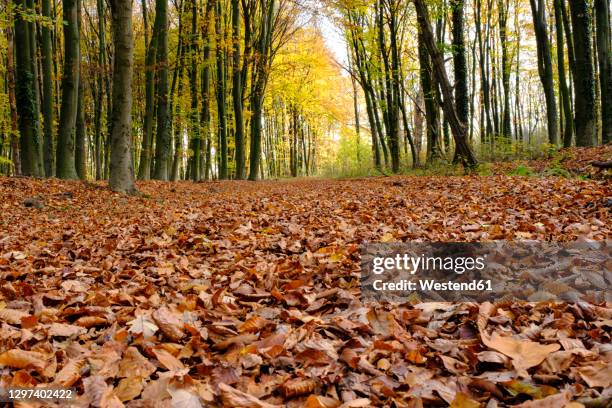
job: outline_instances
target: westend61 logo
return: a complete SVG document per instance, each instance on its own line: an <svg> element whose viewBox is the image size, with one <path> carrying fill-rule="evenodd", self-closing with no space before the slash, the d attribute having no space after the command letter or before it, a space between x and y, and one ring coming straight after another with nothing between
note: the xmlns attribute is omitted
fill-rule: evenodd
<svg viewBox="0 0 612 408"><path fill-rule="evenodd" d="M568 302L591 301L596 302L611 301L612 273L611 240L603 241L580 241L569 243L551 243L534 241L473 243L375 243L361 245L361 272L362 300L388 301L401 303L408 300L433 301L493 301L508 299L532 301L557 301Z"/></svg>

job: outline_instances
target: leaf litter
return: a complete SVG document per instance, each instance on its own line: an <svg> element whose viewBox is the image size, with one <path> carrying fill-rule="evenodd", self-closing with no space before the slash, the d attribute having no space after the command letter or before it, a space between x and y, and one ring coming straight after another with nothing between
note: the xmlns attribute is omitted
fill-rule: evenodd
<svg viewBox="0 0 612 408"><path fill-rule="evenodd" d="M61 386L77 388L76 407L346 407L392 406L397 407L447 406L456 407L558 407L607 406L612 398L612 309L609 304L540 302L456 303L361 303L359 283L359 245L365 241L384 242L419 240L441 241L609 239L611 187L604 181L495 177L403 177L340 181L164 183L139 182L140 197L127 197L109 192L102 184L14 178L0 180L0 386ZM23 205L30 196L44 201L44 207ZM19 406L43 406L32 401Z"/></svg>

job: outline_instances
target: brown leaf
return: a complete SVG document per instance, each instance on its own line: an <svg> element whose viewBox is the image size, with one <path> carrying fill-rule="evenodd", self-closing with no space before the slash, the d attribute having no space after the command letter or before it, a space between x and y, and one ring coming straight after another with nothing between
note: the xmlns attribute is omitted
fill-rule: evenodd
<svg viewBox="0 0 612 408"><path fill-rule="evenodd" d="M42 353L17 349L13 349L0 354L0 365L3 365L14 368L22 368L20 369L32 368L36 369L41 374L47 365L48 357Z"/></svg>
<svg viewBox="0 0 612 408"><path fill-rule="evenodd" d="M155 311L152 315L155 322L161 330L170 340L174 341L178 341L185 335L184 330L184 326L182 320L178 318L176 314L170 311L167 307L163 306Z"/></svg>
<svg viewBox="0 0 612 408"><path fill-rule="evenodd" d="M226 384L222 383L218 385L221 392L221 399L224 405L223 406L227 408L281 408L277 405L272 405L244 392L238 390Z"/></svg>
<svg viewBox="0 0 612 408"><path fill-rule="evenodd" d="M300 395L308 394L314 391L317 386L317 382L312 379L307 379L300 378L296 379L293 379L286 382L281 386L281 391L285 397L294 397Z"/></svg>
<svg viewBox="0 0 612 408"><path fill-rule="evenodd" d="M312 394L308 397L303 406L303 408L336 408L343 404L338 400L333 398L322 396Z"/></svg>
<svg viewBox="0 0 612 408"><path fill-rule="evenodd" d="M54 383L60 385L64 387L70 387L76 383L81 377L81 371L85 368L86 360L82 359L74 359L76 360L71 360L67 363L64 366L56 375Z"/></svg>
<svg viewBox="0 0 612 408"><path fill-rule="evenodd" d="M119 400L123 402L132 400L136 398L141 394L143 387L143 378L136 376L121 379L118 384L114 391L115 394Z"/></svg>
<svg viewBox="0 0 612 408"><path fill-rule="evenodd" d="M153 364L139 352L136 347L128 347L124 353L119 365L118 377L138 377L146 379L156 370L155 365Z"/></svg>
<svg viewBox="0 0 612 408"><path fill-rule="evenodd" d="M86 332L85 328L74 325L65 324L59 323L52 323L48 330L48 334L51 336L66 337L70 337L82 334Z"/></svg>
<svg viewBox="0 0 612 408"><path fill-rule="evenodd" d="M3 321L7 323L16 325L21 323L21 319L26 318L30 316L30 314L21 310L4 308L6 309L0 309L0 321Z"/></svg>
<svg viewBox="0 0 612 408"><path fill-rule="evenodd" d="M239 326L238 331L241 333L255 333L259 331L269 324L269 321L259 316L252 316Z"/></svg>
<svg viewBox="0 0 612 408"><path fill-rule="evenodd" d="M544 361L549 354L560 349L560 344L552 344L544 345L528 340L521 340L506 336L502 336L495 332L490 337L484 333L481 334L482 342L488 347L496 350L510 357L514 366L521 376L527 376L527 369L538 365Z"/></svg>
<svg viewBox="0 0 612 408"><path fill-rule="evenodd" d="M612 386L612 364L608 361L596 361L588 365L580 367L577 370L583 380L591 387L602 387L606 388Z"/></svg>
<svg viewBox="0 0 612 408"><path fill-rule="evenodd" d="M185 365L179 360L164 349L153 349L153 352L158 360L162 365L164 367L168 370L174 372L181 372L187 369L186 368Z"/></svg>

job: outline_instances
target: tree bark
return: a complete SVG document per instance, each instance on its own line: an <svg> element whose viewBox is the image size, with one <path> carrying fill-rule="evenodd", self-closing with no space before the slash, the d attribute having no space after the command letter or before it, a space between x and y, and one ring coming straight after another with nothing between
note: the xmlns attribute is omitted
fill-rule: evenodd
<svg viewBox="0 0 612 408"><path fill-rule="evenodd" d="M189 177L194 181L199 181L201 177L200 167L202 139L200 128L198 88L197 87L197 68L198 46L198 36L197 15L198 9L196 0L191 0L191 30L189 42L189 50L190 64L188 70L190 89L190 96L191 110L189 115L191 132L190 139L192 152Z"/></svg>
<svg viewBox="0 0 612 408"><path fill-rule="evenodd" d="M42 109L44 129L44 141L43 152L45 173L47 177L51 177L55 174L54 159L53 133L54 119L54 97L53 90L54 86L52 78L53 72L53 62L51 34L51 21L46 21L41 27L42 47L41 45L42 63ZM50 0L42 0L42 13L45 18L51 19L51 13Z"/></svg>
<svg viewBox="0 0 612 408"><path fill-rule="evenodd" d="M424 43L430 57L443 98L442 105L444 113L447 118L452 131L456 147L456 155L458 162L461 162L466 169L472 169L476 167L478 163L476 158L467 140L467 127L460 120L454 105L454 99L452 89L445 70L444 59L437 46L429 20L428 12L425 4L423 0L413 0L417 11L417 17L422 34Z"/></svg>
<svg viewBox="0 0 612 408"><path fill-rule="evenodd" d="M455 79L455 99L457 115L459 120L467 130L469 126L469 109L467 64L466 59L464 32L465 28L464 17L464 0L452 0L451 4L453 12L453 26L452 30L453 38L453 55ZM458 159L456 150L454 162Z"/></svg>
<svg viewBox="0 0 612 408"><path fill-rule="evenodd" d="M56 162L56 176L63 179L78 179L75 163L75 139L77 115L80 59L78 15L80 11L78 5L78 0L63 0L64 36L64 63L62 81L62 99L61 103Z"/></svg>
<svg viewBox="0 0 612 408"><path fill-rule="evenodd" d="M155 166L154 178L160 180L168 180L170 173L170 155L171 145L170 122L168 91L168 0L156 0L156 12L154 28L154 35L156 38L156 66L158 67L157 76L157 128L156 143Z"/></svg>
<svg viewBox="0 0 612 408"><path fill-rule="evenodd" d="M132 194L136 192L134 181L134 172L131 155L132 143L131 127L132 93L133 49L132 14L132 0L110 0L112 20L114 51L112 103L112 123L110 169L109 187L114 191Z"/></svg>
<svg viewBox="0 0 612 408"><path fill-rule="evenodd" d="M37 81L36 72L34 68L34 52L32 48L33 26L24 17L22 13L33 13L26 0L19 0L15 3L19 6L15 16L15 54L16 76L15 81L16 107L19 120L21 172L24 176L44 177L44 171L42 157L42 148L40 126L38 115L39 109L36 93Z"/></svg>
<svg viewBox="0 0 612 408"><path fill-rule="evenodd" d="M573 40L575 59L574 76L573 74L575 97L575 122L576 146L595 146L597 139L595 128L596 115L594 66L592 55L592 41L591 16L587 0L569 0L573 32Z"/></svg>
<svg viewBox="0 0 612 408"><path fill-rule="evenodd" d="M243 88L240 60L240 21L239 0L231 0L232 8L232 42L233 46L232 59L232 96L234 112L235 134L236 173L235 178L241 180L245 178L245 157L244 124L242 100Z"/></svg>
<svg viewBox="0 0 612 408"><path fill-rule="evenodd" d="M558 116L554 90L553 73L550 46L546 18L546 6L544 0L530 0L534 25L538 55L538 71L544 90L546 104L547 114L548 142L554 145L558 144Z"/></svg>
<svg viewBox="0 0 612 408"><path fill-rule="evenodd" d="M561 2L565 0L554 0L555 18L557 45L557 59L559 83L559 91L563 113L563 124L562 129L563 143L564 147L570 147L572 142L573 132L573 125L571 103L571 99L567 83L566 74L564 48L564 39L563 14Z"/></svg>
<svg viewBox="0 0 612 408"><path fill-rule="evenodd" d="M216 85L217 109L218 113L218 138L219 142L218 146L220 159L219 168L219 179L224 180L228 178L228 156L227 133L226 98L226 85L225 64L224 60L225 56L224 47L224 34L222 31L221 18L222 20L221 10L222 10L220 1L217 0L216 4L215 23L216 45L216 72L217 76Z"/></svg>
<svg viewBox="0 0 612 408"><path fill-rule="evenodd" d="M146 0L142 0L142 7L145 36L145 44L147 51L145 61L145 110L143 135L138 173L138 178L142 180L148 180L151 176L151 164L153 144L153 126L155 111L155 66L157 46L157 37L154 29L150 41L147 43L148 18L147 17Z"/></svg>
<svg viewBox="0 0 612 408"><path fill-rule="evenodd" d="M610 32L610 5L609 0L595 0L595 8L597 29L596 34L599 65L599 71L601 103L602 139L603 144L612 142L612 48L612 40Z"/></svg>

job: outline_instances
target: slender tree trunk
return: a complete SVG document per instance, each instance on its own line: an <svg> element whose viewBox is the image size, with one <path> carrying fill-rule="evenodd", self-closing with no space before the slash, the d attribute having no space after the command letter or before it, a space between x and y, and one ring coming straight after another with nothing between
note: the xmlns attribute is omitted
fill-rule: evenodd
<svg viewBox="0 0 612 408"><path fill-rule="evenodd" d="M201 128L204 133L204 141L205 145L203 163L202 163L204 179L208 181L211 177L211 169L212 145L210 127L210 65L211 35L210 18L214 5L214 0L206 0L205 12L203 22L203 64L201 76L202 77L201 84L202 105L201 118Z"/></svg>
<svg viewBox="0 0 612 408"><path fill-rule="evenodd" d="M83 75L81 75L80 60L80 51L79 54L79 80L77 104L77 114L75 148L75 165L77 174L80 179L85 180L87 177L87 133L85 116L84 85ZM81 20L82 0L77 0L77 8L78 12L77 19L79 34L80 36L82 22Z"/></svg>
<svg viewBox="0 0 612 408"><path fill-rule="evenodd" d="M610 5L609 0L595 0L595 8L597 29L596 34L599 65L599 73L601 101L602 141L604 144L612 142L612 43L610 28Z"/></svg>
<svg viewBox="0 0 612 408"><path fill-rule="evenodd" d="M54 159L53 133L54 119L54 95L53 90L54 86L52 78L53 72L53 63L51 31L52 30L50 24L41 24L42 45L41 49L42 57L42 111L44 123L44 142L43 150L45 173L47 177L51 177L55 174ZM42 16L51 19L51 13L50 0L42 0Z"/></svg>
<svg viewBox="0 0 612 408"><path fill-rule="evenodd" d="M423 0L414 0L417 12L417 16L424 43L430 57L443 98L442 105L452 131L457 151L456 154L458 161L462 163L464 167L470 169L476 167L478 163L467 139L467 127L460 120L456 110L452 88L447 76L444 64L444 59L436 43L430 23L427 9Z"/></svg>
<svg viewBox="0 0 612 408"><path fill-rule="evenodd" d="M464 0L451 0L453 19L453 55L455 79L455 91L456 109L459 121L467 128L469 127L469 108L467 63L466 58L464 32L465 28L464 17ZM455 154L454 162L458 160L458 148Z"/></svg>
<svg viewBox="0 0 612 408"><path fill-rule="evenodd" d="M421 28L419 28L418 37L419 49L420 79L424 97L427 144L427 163L431 163L436 159L441 157L441 152L439 146L440 130L440 125L439 110L436 101L435 93L437 92L435 88L435 83L432 77L433 72L432 70L430 57L427 52L423 33Z"/></svg>
<svg viewBox="0 0 612 408"><path fill-rule="evenodd" d="M558 116L556 102L554 92L553 73L551 55L546 18L546 6L544 0L530 0L535 31L538 54L538 71L544 90L546 104L547 114L548 142L554 145L558 144Z"/></svg>
<svg viewBox="0 0 612 408"><path fill-rule="evenodd" d="M79 74L80 62L78 13L80 13L78 0L63 0L64 36L64 62L62 82L62 97L58 135L58 141L56 163L56 173L59 178L68 179L78 179L75 163L75 139L78 103Z"/></svg>
<svg viewBox="0 0 612 408"><path fill-rule="evenodd" d="M168 92L168 0L156 0L156 12L153 37L156 36L156 66L158 67L157 76L157 126L156 143L155 166L154 178L160 180L168 180L170 175L171 153L171 133Z"/></svg>
<svg viewBox="0 0 612 408"><path fill-rule="evenodd" d="M510 140L512 139L512 134L510 108L510 84L511 62L508 55L507 27L508 9L509 6L506 0L498 0L499 18L500 42L502 57L502 63L501 67L502 73L503 97L502 128L502 135Z"/></svg>
<svg viewBox="0 0 612 408"><path fill-rule="evenodd" d="M142 0L142 14L143 12L145 46L147 50L145 61L145 106L144 125L140 159L138 171L138 178L142 180L148 180L151 176L151 164L153 144L153 126L155 111L154 101L155 91L155 66L157 46L157 38L155 29L151 36L150 42L147 42L148 32L148 19L146 5L146 0Z"/></svg>
<svg viewBox="0 0 612 408"><path fill-rule="evenodd" d="M19 119L20 145L21 174L28 176L44 177L41 134L40 130L38 101L36 95L37 79L33 61L35 61L31 38L34 34L32 30L33 24L28 23L21 13L17 12L15 16L15 57L16 73L15 88L17 112ZM35 13L30 8L26 0L19 0L15 3L26 13Z"/></svg>
<svg viewBox="0 0 612 408"><path fill-rule="evenodd" d="M134 172L131 155L132 143L131 124L132 94L133 48L132 15L132 0L110 0L112 19L114 50L112 102L113 102L112 119L110 170L109 186L114 191L132 194L136 192L134 181Z"/></svg>
<svg viewBox="0 0 612 408"><path fill-rule="evenodd" d="M75 148L75 166L78 177L84 181L87 177L87 141L84 98L84 82L82 77L80 78L78 89L78 101L77 114Z"/></svg>
<svg viewBox="0 0 612 408"><path fill-rule="evenodd" d="M227 132L226 95L226 80L225 70L224 34L222 31L221 18L222 20L221 9L221 4L218 0L216 4L215 22L216 44L216 84L218 120L218 134L219 144L218 144L220 163L219 164L219 179L224 180L228 178L228 155Z"/></svg>
<svg viewBox="0 0 612 408"><path fill-rule="evenodd" d="M586 0L569 0L572 23L575 60L575 65L573 78L575 94L575 120L576 146L592 146L596 144L597 138L595 131L596 112L595 93L595 80L592 53L592 45L591 14Z"/></svg>
<svg viewBox="0 0 612 408"><path fill-rule="evenodd" d="M257 45L258 58L255 63L251 100L251 104L253 113L251 120L250 161L249 166L249 180L254 181L258 179L258 174L260 170L262 126L261 122L263 109L263 103L264 93L269 73L271 62L272 37L273 33L275 17L275 0L264 0L262 3L262 13L261 30Z"/></svg>
<svg viewBox="0 0 612 408"><path fill-rule="evenodd" d="M197 15L198 9L197 4L197 0L191 0L191 29L189 41L189 55L190 61L189 70L190 96L191 110L189 115L190 119L191 133L190 138L192 154L189 167L190 171L189 177L194 181L199 181L201 178L200 167L202 139L200 131L199 103L197 83L198 41L198 24Z"/></svg>
<svg viewBox="0 0 612 408"><path fill-rule="evenodd" d="M12 134L10 139L11 153L11 158L13 162L14 174L18 175L22 175L22 168L20 156L20 138L17 137L18 133L18 118L16 102L16 89L15 68L13 51L14 49L14 44L13 29L9 27L6 29L7 35L7 68L8 90L9 103L11 115L11 128Z"/></svg>
<svg viewBox="0 0 612 408"><path fill-rule="evenodd" d="M240 61L240 19L239 0L231 0L232 8L232 42L233 46L232 59L232 96L234 112L235 134L236 178L240 180L245 178L245 156L244 125L242 99L243 89Z"/></svg>
<svg viewBox="0 0 612 408"><path fill-rule="evenodd" d="M98 56L98 66L97 91L96 93L97 97L94 102L95 106L95 139L94 143L95 155L95 174L96 180L101 180L104 174L103 163L103 148L102 125L103 102L105 69L106 62L105 49L106 46L105 41L104 6L104 0L97 0L98 32L99 41Z"/></svg>
<svg viewBox="0 0 612 408"><path fill-rule="evenodd" d="M561 2L565 0L554 0L555 18L557 45L557 60L559 83L559 92L563 114L563 119L562 134L564 147L570 147L572 142L573 130L573 125L570 94L566 78L566 76L564 45L564 35L562 9Z"/></svg>

